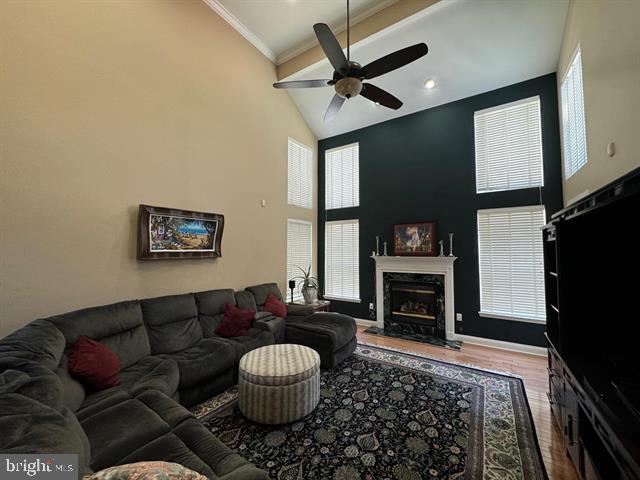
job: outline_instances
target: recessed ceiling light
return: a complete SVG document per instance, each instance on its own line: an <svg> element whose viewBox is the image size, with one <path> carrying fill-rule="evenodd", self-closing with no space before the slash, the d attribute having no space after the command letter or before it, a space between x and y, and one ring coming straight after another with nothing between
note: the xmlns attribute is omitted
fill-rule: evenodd
<svg viewBox="0 0 640 480"><path fill-rule="evenodd" d="M380 103L378 102L374 102L375 106L380 106Z"/></svg>
<svg viewBox="0 0 640 480"><path fill-rule="evenodd" d="M435 79L431 78L430 78L426 80L424 86L428 89L432 89L436 86L436 82Z"/></svg>

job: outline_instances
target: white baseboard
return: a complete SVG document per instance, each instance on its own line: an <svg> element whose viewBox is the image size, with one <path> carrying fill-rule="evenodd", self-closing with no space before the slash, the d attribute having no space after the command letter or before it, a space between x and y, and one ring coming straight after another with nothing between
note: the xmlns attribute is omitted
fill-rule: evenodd
<svg viewBox="0 0 640 480"><path fill-rule="evenodd" d="M495 348L499 349L524 353L540 356L547 356L547 349L543 347L534 346L523 344L504 341L479 337L460 334L455 334L455 340L459 340L467 343Z"/></svg>

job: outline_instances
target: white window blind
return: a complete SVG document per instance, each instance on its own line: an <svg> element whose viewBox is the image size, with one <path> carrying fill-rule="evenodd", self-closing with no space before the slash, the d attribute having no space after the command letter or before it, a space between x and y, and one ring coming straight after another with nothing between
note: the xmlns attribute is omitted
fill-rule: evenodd
<svg viewBox="0 0 640 480"><path fill-rule="evenodd" d="M562 83L560 91L561 95L563 147L565 178L569 178L587 163L586 131L584 101L581 59L580 49L578 49Z"/></svg>
<svg viewBox="0 0 640 480"><path fill-rule="evenodd" d="M540 322L546 322L543 256L543 242L541 228L545 223L545 211L543 206L528 206L524 207L479 210L477 215L478 229L481 302L480 316Z"/></svg>
<svg viewBox="0 0 640 480"><path fill-rule="evenodd" d="M346 220L344 221L331 221L325 223L325 297L344 300L359 301L359 220Z"/></svg>
<svg viewBox="0 0 640 480"><path fill-rule="evenodd" d="M305 208L312 209L312 153L311 149L294 140L289 138L288 141L288 204Z"/></svg>
<svg viewBox="0 0 640 480"><path fill-rule="evenodd" d="M359 205L359 143L353 144L325 151L325 203L326 209L331 209L353 207Z"/></svg>
<svg viewBox="0 0 640 480"><path fill-rule="evenodd" d="M312 223L305 221L292 219L288 219L287 226L287 281L303 274L298 267L306 271L312 264ZM301 290L297 287L294 293L294 300L302 298ZM298 287L300 282L296 280L296 286Z"/></svg>
<svg viewBox="0 0 640 480"><path fill-rule="evenodd" d="M510 190L543 186L543 170L540 109L540 100L537 96L475 112L474 116L475 132L476 180L477 193Z"/></svg>

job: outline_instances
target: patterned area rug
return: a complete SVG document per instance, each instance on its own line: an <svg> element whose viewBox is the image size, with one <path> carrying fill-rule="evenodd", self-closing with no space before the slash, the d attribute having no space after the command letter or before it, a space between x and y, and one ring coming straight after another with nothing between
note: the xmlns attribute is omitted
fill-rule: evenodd
<svg viewBox="0 0 640 480"><path fill-rule="evenodd" d="M450 364L403 352L360 344L354 355L332 370L322 372L320 402L314 412L297 422L279 427L258 425L243 418L236 406L237 392L234 388L196 407L193 411L209 429L231 448L270 474L273 479L397 480L432 479L547 479L522 382L518 378L459 365Z"/></svg>

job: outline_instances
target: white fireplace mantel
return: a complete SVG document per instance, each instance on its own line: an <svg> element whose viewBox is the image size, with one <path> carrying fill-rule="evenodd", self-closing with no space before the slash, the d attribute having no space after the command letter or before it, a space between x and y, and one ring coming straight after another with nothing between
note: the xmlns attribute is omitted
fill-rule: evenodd
<svg viewBox="0 0 640 480"><path fill-rule="evenodd" d="M454 263L457 257L430 257L372 256L376 266L376 327L384 328L384 307L383 274L387 272L393 272L444 275L445 297L445 315L446 337L449 341L455 339L454 316Z"/></svg>

